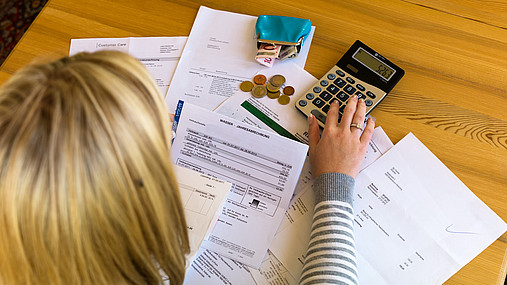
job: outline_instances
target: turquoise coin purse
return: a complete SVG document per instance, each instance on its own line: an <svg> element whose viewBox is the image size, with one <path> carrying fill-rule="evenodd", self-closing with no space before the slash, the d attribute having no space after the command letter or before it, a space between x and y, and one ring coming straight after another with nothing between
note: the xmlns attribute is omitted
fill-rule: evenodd
<svg viewBox="0 0 507 285"><path fill-rule="evenodd" d="M257 20L256 25L257 43L258 47L263 43L267 43L285 46L294 46L297 51L296 56L299 52L304 41L308 36L311 30L311 20L284 16L266 15L260 15Z"/></svg>

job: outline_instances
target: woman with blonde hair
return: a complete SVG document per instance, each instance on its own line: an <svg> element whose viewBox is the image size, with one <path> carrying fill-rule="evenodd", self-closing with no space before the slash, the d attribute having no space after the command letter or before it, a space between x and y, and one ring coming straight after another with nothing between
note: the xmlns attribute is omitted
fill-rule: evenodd
<svg viewBox="0 0 507 285"><path fill-rule="evenodd" d="M185 255L190 251L183 208L169 158L170 138L170 122L164 100L152 78L140 63L126 54L104 51L91 54L83 53L47 64L31 65L20 70L0 89L0 284L162 284L166 275L172 285L183 283L185 271ZM354 184L373 132L374 122L370 119L362 132L366 107L363 99L352 97L346 107L342 119L338 125L338 103L331 104L322 136L315 118L309 117L309 150L316 200L312 232L300 284L358 284L358 277L354 246L352 201Z"/></svg>
<svg viewBox="0 0 507 285"><path fill-rule="evenodd" d="M164 100L150 75L139 62L127 55L118 52L104 51L91 54L81 54L46 64L32 65L18 71L0 90L0 284L159 284L163 282L161 275L167 275L171 284L182 284L185 270L185 254L190 251L183 209L169 158L170 136L170 122Z"/></svg>

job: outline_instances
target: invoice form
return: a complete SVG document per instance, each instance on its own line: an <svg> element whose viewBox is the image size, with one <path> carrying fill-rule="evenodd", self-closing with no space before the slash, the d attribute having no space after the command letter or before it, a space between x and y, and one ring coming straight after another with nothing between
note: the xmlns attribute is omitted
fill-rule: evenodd
<svg viewBox="0 0 507 285"><path fill-rule="evenodd" d="M71 42L69 55L73 55L80 52L92 52L102 50L115 50L127 53L140 61L148 70L156 82L162 94L166 93L188 37L130 37L128 38L98 38L72 39Z"/></svg>
<svg viewBox="0 0 507 285"><path fill-rule="evenodd" d="M234 183L223 208L217 224L207 239L202 243L203 247L246 264L255 268L259 267L275 234L288 206L307 154L308 147L303 144L257 128L247 125L197 106L180 101L175 117L176 134L171 149L171 159L174 164L192 169Z"/></svg>
<svg viewBox="0 0 507 285"><path fill-rule="evenodd" d="M481 201L414 136L410 133L402 140L360 173L356 179L354 198L355 230L355 240L360 284L441 284L482 251L506 230L506 224ZM300 275L307 247L301 244L308 243L313 213L314 199L313 191L308 186L292 202L285 219L270 248L273 253L296 278Z"/></svg>

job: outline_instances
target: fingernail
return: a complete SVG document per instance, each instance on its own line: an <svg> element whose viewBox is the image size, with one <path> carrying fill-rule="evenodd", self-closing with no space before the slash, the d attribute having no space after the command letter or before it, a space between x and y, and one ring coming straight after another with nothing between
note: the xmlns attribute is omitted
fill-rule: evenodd
<svg viewBox="0 0 507 285"><path fill-rule="evenodd" d="M331 103L335 105L339 104L340 103L336 100Z"/></svg>
<svg viewBox="0 0 507 285"><path fill-rule="evenodd" d="M312 125L313 121L313 114L309 114L307 121L308 121L309 125Z"/></svg>

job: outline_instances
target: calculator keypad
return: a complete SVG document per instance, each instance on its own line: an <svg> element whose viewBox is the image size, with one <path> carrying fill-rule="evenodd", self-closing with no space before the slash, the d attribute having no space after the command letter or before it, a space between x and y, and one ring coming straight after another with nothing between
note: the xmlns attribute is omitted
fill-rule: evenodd
<svg viewBox="0 0 507 285"><path fill-rule="evenodd" d="M338 100L340 104L339 113L339 121L340 121L347 103L352 96L357 95L359 99L364 99L368 114L386 94L386 93L378 88L360 80L348 74L336 66L335 66L325 75L303 96L298 101L296 107L306 114L313 114L317 119L320 125L324 126L328 111L332 102Z"/></svg>

